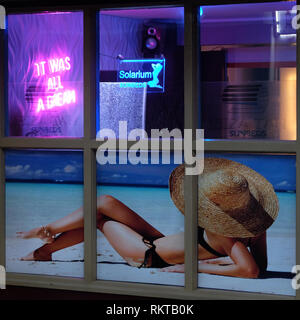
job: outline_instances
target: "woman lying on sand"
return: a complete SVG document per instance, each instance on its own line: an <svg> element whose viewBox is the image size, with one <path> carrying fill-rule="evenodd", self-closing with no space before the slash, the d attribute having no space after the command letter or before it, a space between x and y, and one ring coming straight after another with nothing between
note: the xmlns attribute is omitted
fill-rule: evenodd
<svg viewBox="0 0 300 320"><path fill-rule="evenodd" d="M205 159L204 172L199 178L198 211L198 272L228 276L248 278L257 278L260 273L266 270L267 263L266 229L273 223L278 213L278 201L272 186L269 182L256 172L245 166L233 161L222 159ZM159 268L163 271L172 272L184 272L184 233L165 236L123 203L109 195L103 195L97 199L97 227L104 235L114 249L126 260L129 265L136 267ZM84 239L84 224L83 209L81 208L63 218L44 226L33 229L27 232L17 232L18 237L24 239L39 238L46 243L20 260L27 261L51 261L53 252L81 243ZM179 166L171 174L169 184L172 199L179 210L184 211L183 183L184 177L184 166Z"/></svg>

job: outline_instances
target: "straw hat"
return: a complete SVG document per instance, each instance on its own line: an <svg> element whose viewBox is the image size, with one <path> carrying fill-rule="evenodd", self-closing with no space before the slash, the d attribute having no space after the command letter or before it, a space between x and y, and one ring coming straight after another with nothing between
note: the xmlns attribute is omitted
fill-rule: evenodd
<svg viewBox="0 0 300 320"><path fill-rule="evenodd" d="M262 233L273 224L278 214L279 206L277 197L272 186L265 178L255 171L246 166L231 160L216 158L204 158L204 171L198 178L198 224L205 229L224 236L243 238L256 236ZM178 209L184 214L184 177L185 169L184 165L179 165L171 174L169 180L169 186L171 198Z"/></svg>

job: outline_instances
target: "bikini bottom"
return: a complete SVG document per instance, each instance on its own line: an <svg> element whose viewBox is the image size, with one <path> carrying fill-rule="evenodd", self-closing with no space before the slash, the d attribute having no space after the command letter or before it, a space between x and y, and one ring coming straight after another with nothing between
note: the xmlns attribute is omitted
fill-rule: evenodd
<svg viewBox="0 0 300 320"><path fill-rule="evenodd" d="M149 249L147 251L146 249L144 261L138 268L162 268L170 266L172 266L166 262L158 255L156 251L155 252L156 247L153 242L153 240L149 240L144 238L142 240Z"/></svg>

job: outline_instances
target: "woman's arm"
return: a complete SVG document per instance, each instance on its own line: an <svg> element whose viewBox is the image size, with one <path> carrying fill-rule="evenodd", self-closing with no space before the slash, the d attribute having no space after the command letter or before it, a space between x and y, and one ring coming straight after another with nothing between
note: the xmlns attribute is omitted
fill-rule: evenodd
<svg viewBox="0 0 300 320"><path fill-rule="evenodd" d="M232 242L230 246L229 243L225 245L225 250L228 254L228 256L232 259L233 263L226 265L220 265L208 263L199 260L198 267L198 272L228 276L247 278L257 278L259 274L259 269L253 257L249 252L245 245L238 241L233 243Z"/></svg>
<svg viewBox="0 0 300 320"><path fill-rule="evenodd" d="M228 257L220 257L212 259L201 260L201 261L209 264L226 265L230 265L234 263L231 258L227 256Z"/></svg>
<svg viewBox="0 0 300 320"><path fill-rule="evenodd" d="M245 245L240 242L234 242L229 241L225 246L225 250L228 254L231 259L226 259L226 264L220 265L222 264L211 263L203 260L198 262L198 272L227 276L247 278L257 278L259 274L259 269L254 259L245 246ZM169 267L162 269L162 271L173 272L184 272L184 264ZM213 259L215 263L218 259Z"/></svg>
<svg viewBox="0 0 300 320"><path fill-rule="evenodd" d="M259 268L260 272L264 272L267 268L268 261L267 256L267 240L266 232L263 233L263 234L258 237L254 238L251 238L250 249L250 251Z"/></svg>
<svg viewBox="0 0 300 320"><path fill-rule="evenodd" d="M257 237L253 238L251 238L250 247L250 251L253 258L255 262L259 269L260 273L265 271L267 268L268 261L267 260L267 241L266 232L263 233L263 234ZM222 265L230 265L234 264L234 263L230 257L228 256L229 257L212 259L201 261L209 264Z"/></svg>

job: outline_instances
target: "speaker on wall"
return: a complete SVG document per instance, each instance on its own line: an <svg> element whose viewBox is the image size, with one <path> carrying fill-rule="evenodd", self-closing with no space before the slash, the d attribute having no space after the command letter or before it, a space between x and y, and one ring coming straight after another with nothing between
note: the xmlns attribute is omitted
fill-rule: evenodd
<svg viewBox="0 0 300 320"><path fill-rule="evenodd" d="M144 58L152 58L159 57L161 54L161 30L157 26L151 25L144 25L143 32L142 51Z"/></svg>

